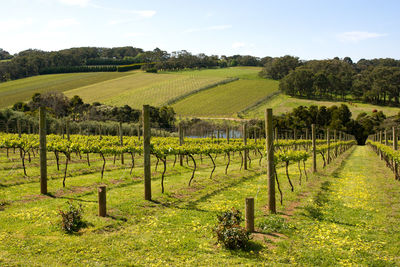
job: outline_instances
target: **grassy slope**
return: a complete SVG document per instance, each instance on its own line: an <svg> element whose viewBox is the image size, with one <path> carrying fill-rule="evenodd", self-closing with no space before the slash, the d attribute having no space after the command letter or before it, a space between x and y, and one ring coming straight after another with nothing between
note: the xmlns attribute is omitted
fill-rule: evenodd
<svg viewBox="0 0 400 267"><path fill-rule="evenodd" d="M342 102L338 101L337 102L329 101L320 101L314 100L302 99L291 97L287 95L279 94L281 95L276 96L262 104L246 112L245 117L250 118L264 118L264 113L266 108L273 108L274 114L280 114L285 113L292 110L292 109L301 105L305 106L316 105L320 106L324 105L328 107L334 105L346 104L350 109L352 113L354 118L359 114L363 112L370 113L375 109L379 111L383 111L385 115L389 116L396 115L400 110L399 108L371 105L372 104Z"/></svg>
<svg viewBox="0 0 400 267"><path fill-rule="evenodd" d="M0 108L8 107L19 101L26 101L30 99L34 93L38 92L41 93L51 91L55 91L62 92L76 88L96 83L129 75L132 73L104 72L106 73L82 73L60 74L44 75L31 77L3 83L0 83Z"/></svg>
<svg viewBox="0 0 400 267"><path fill-rule="evenodd" d="M189 116L235 116L236 113L250 106L261 99L276 91L278 87L277 81L257 79L242 79L237 81L206 90L182 100L172 106L178 115Z"/></svg>

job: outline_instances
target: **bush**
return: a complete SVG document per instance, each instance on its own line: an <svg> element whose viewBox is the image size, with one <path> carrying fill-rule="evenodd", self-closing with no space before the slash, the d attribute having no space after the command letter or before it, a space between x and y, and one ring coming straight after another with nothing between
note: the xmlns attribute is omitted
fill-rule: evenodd
<svg viewBox="0 0 400 267"><path fill-rule="evenodd" d="M276 215L270 215L265 218L259 223L259 227L261 230L261 231L266 233L279 232L283 230L286 230L290 228L289 224L287 224L283 218Z"/></svg>
<svg viewBox="0 0 400 267"><path fill-rule="evenodd" d="M118 66L117 69L118 72L123 72L137 69L141 69L142 66L148 64L146 63L136 63L134 64Z"/></svg>
<svg viewBox="0 0 400 267"><path fill-rule="evenodd" d="M157 68L150 68L145 71L148 73L157 73L158 69L157 71Z"/></svg>
<svg viewBox="0 0 400 267"><path fill-rule="evenodd" d="M224 246L229 249L244 249L248 244L249 238L249 234L240 224L242 220L240 211L234 208L225 212L218 216L218 223L214 230L217 236L218 242Z"/></svg>
<svg viewBox="0 0 400 267"><path fill-rule="evenodd" d="M75 205L74 205L72 201L68 201L68 206L66 210L59 210L59 212L61 216L61 226L64 231L69 234L71 234L75 232L77 232L82 228L86 226L86 224L83 220L82 217L83 211L82 206L81 204Z"/></svg>

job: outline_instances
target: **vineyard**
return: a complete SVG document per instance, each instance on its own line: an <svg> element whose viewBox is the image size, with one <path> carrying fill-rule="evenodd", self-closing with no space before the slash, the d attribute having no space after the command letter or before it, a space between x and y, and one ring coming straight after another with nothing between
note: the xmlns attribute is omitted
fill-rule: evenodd
<svg viewBox="0 0 400 267"><path fill-rule="evenodd" d="M263 206L267 203L268 187L264 177L269 158L265 149L268 145L265 133L259 131L250 137L246 127L242 127L242 138L237 138L227 129L224 139L220 133L204 138L184 138L183 129L178 130L179 137L151 137L148 147L145 140L148 134L144 125L143 136L118 135L60 135L50 134L46 136L45 156L47 186L45 195L40 195L42 183L41 143L39 134L0 133L0 148L1 176L0 185L1 217L0 224L4 230L0 232L2 243L0 256L1 262L25 262L4 256L11 254L6 247L27 246L27 243L17 244L22 240L15 236L13 229L19 229L28 235L23 240L30 243L28 251L48 263L79 264L78 260L91 265L98 262L119 260L119 265L132 261L143 264L192 263L191 250L196 247L196 258L205 257L212 250L213 237L210 236L215 214L233 206L242 207L243 196L254 196L256 200L256 222L266 218ZM283 210L290 207L292 202L316 183L315 171L329 170L333 162L343 160L356 143L351 137L340 132L315 130L298 133L281 132L275 129L272 177L276 184L277 210ZM65 236L57 226L57 210L64 206L66 199L81 203L85 210L85 218L89 226L81 232L82 236ZM97 216L97 187L107 186L107 209L104 218ZM143 254L132 253L132 246L142 251L153 242L162 244L161 259L151 250ZM150 203L143 198L143 188L146 196L146 166L150 167L151 191ZM253 250L259 251L248 259L248 263L268 258L253 240ZM172 259L171 250L184 246L182 258ZM242 263L241 252L225 263L237 264ZM64 256L61 261L56 258L57 251L67 250L72 253ZM127 257L117 257L121 249L131 255ZM206 261L211 264L219 257L218 253ZM104 251L112 242L117 250ZM150 163L146 165L146 149L148 149ZM133 234L138 237L129 241L125 238ZM56 246L49 246L50 239L56 240ZM102 237L109 241L102 242Z"/></svg>
<svg viewBox="0 0 400 267"><path fill-rule="evenodd" d="M47 264L86 265L113 263L122 265L134 262L141 265L156 265L179 264L198 265L199 260L208 265L219 263L236 265L266 263L314 264L315 259L329 265L337 263L388 264L399 262L395 236L382 230L374 230L366 236L364 230L367 220L382 229L393 221L380 220L382 216L390 216L391 207L382 202L378 211L368 202L387 197L386 189L380 192L383 180L371 179L358 164L366 161L376 165L375 151L386 165L378 165L379 171L391 187L399 178L400 155L397 149L397 131L379 133L369 138L368 147L356 148L352 137L342 132L313 127L299 132L271 128L270 113L266 115L266 129L250 132L245 122L240 129L227 127L224 131L209 131L195 138L184 135L193 132L180 125L172 137L153 136L157 131L149 128L148 110L143 108L143 131L130 130L119 125L118 135L108 135L99 131L96 135L84 130L85 134L70 134L68 128L58 134L46 134L44 126L44 109L40 110L39 134L17 133L0 133L0 261L2 265L25 264L30 260ZM229 252L216 243L214 234L215 216L233 207L246 211L246 229L253 233L248 249ZM60 231L59 216L63 208L78 202L84 211L85 227L76 234L69 235ZM392 241L387 243L369 243L368 238L375 240L378 235ZM248 217L248 198L253 199L253 217ZM358 248L354 254L346 252L349 247ZM387 172L393 172L394 179L387 179ZM333 247L340 252L326 255ZM288 247L296 249L293 254L287 254Z"/></svg>

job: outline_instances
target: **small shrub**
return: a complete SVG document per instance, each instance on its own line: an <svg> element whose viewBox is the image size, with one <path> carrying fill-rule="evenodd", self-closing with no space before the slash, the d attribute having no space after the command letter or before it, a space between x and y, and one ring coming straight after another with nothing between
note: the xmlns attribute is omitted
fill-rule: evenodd
<svg viewBox="0 0 400 267"><path fill-rule="evenodd" d="M82 217L83 211L82 206L81 204L75 205L74 205L72 201L69 201L66 210L59 210L59 212L61 216L61 226L64 231L69 234L73 234L71 233L77 232L82 228L86 226L86 224L83 220Z"/></svg>
<svg viewBox="0 0 400 267"><path fill-rule="evenodd" d="M217 236L218 242L222 244L229 249L243 249L247 246L249 239L249 234L240 224L242 221L241 213L237 209L233 208L225 212L218 216L218 223L214 230Z"/></svg>
<svg viewBox="0 0 400 267"><path fill-rule="evenodd" d="M285 222L284 218L280 217L276 215L270 215L265 218L259 223L259 228L260 228L262 232L268 233L277 232L281 232L282 230L286 230L290 228L289 224Z"/></svg>

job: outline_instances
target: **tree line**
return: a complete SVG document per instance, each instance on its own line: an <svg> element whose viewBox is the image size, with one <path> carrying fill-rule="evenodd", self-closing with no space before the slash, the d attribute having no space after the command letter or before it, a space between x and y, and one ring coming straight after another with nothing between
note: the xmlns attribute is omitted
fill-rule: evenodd
<svg viewBox="0 0 400 267"><path fill-rule="evenodd" d="M41 106L46 107L49 112L54 118L59 119L67 118L72 121L76 122L89 121L112 121L128 123L140 123L141 110L134 109L127 105L119 107L102 104L98 102L95 102L91 104L86 103L77 95L71 98L66 97L63 93L57 92L48 92L43 94L37 93L34 94L29 102L18 102L13 105L12 110L16 111L23 112L27 115L35 116ZM155 107L150 106L150 120L153 128L173 129L176 120L173 108L169 106Z"/></svg>
<svg viewBox="0 0 400 267"><path fill-rule="evenodd" d="M299 97L305 97L311 99L357 100L375 104L399 106L400 90L400 60L388 58L380 59L361 59L355 63L348 57L341 59L337 58L324 60L319 60L301 61L298 57L288 56L273 59L266 63L263 69L260 73L262 77L280 80L280 90L289 95Z"/></svg>
<svg viewBox="0 0 400 267"><path fill-rule="evenodd" d="M265 58L260 59L256 57L236 55L232 56L222 56L199 54L195 55L185 50L169 53L158 48L151 51L144 51L143 49L129 46L125 47L106 48L98 47L85 47L73 48L49 52L33 49L26 50L14 55L10 55L7 51L0 49L0 76L0 82L22 78L41 74L58 73L64 73L80 71L84 72L99 71L116 71L118 65L126 65L144 63L158 63L150 67L159 70L179 70L187 68L206 68L236 66L263 66L266 62Z"/></svg>

